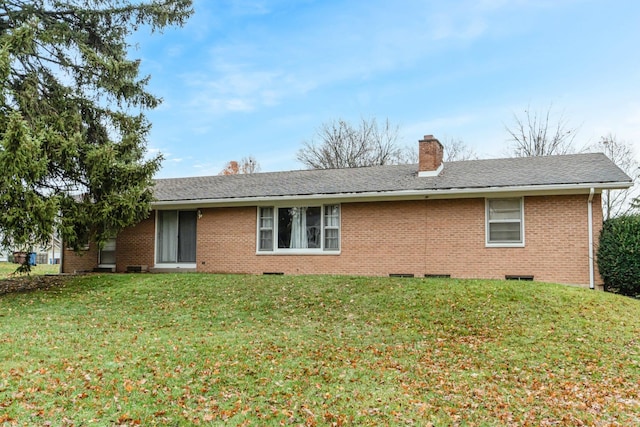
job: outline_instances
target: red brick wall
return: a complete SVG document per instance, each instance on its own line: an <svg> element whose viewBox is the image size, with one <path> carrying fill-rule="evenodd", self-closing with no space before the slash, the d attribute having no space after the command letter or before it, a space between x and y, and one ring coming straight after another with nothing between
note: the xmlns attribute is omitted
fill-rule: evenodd
<svg viewBox="0 0 640 427"><path fill-rule="evenodd" d="M536 280L575 284L589 284L587 195L575 196L550 196L526 197L524 203L525 247L514 248L485 247L485 199L428 201L427 240L430 250L427 258L426 273L448 273L454 277L475 278L502 278L506 275L533 275ZM593 203L594 242L597 241L602 224L602 212L600 206L600 195L595 195ZM597 276L596 283L602 282Z"/></svg>
<svg viewBox="0 0 640 427"><path fill-rule="evenodd" d="M135 226L125 229L117 236L116 245L116 268L118 272L125 272L128 265L147 265L150 269L154 264L155 224L155 214L152 215ZM70 273L91 271L98 266L98 249L96 244L91 243L88 251L82 251L79 255L69 250L65 250L63 258L63 272Z"/></svg>
<svg viewBox="0 0 640 427"><path fill-rule="evenodd" d="M197 270L205 272L243 273L282 272L286 274L348 274L365 275L412 274L419 276L426 274L447 274L459 278L503 278L507 275L533 275L536 280L575 284L589 284L588 256L587 195L569 196L544 196L526 197L524 203L525 247L507 248L485 247L485 198L394 202L345 203L341 205L341 253L337 255L298 255L256 254L256 207L220 208L202 209L202 215L197 224ZM117 270L124 271L127 265L153 265L154 247L154 215L149 219L121 233L117 241ZM600 195L595 195L593 202L594 242L597 242L602 222ZM596 277L596 283L601 283L600 277Z"/></svg>
<svg viewBox="0 0 640 427"><path fill-rule="evenodd" d="M98 247L92 243L89 246L88 250L84 250L77 253L68 249L64 249L62 264L62 272L67 273L91 272L98 265Z"/></svg>
<svg viewBox="0 0 640 427"><path fill-rule="evenodd" d="M199 271L237 273L283 272L287 274L340 274L385 275L390 273L407 272L423 275L424 243L419 232L423 215L422 202L404 202L399 204L393 203L357 203L343 204L341 221L342 249L341 254L305 255L256 254L256 207L213 209L202 209L203 215L198 222L198 239L197 254ZM415 247L423 248L416 251Z"/></svg>
<svg viewBox="0 0 640 427"><path fill-rule="evenodd" d="M151 268L154 264L155 236L155 211L150 217L144 220L135 226L125 229L117 236L116 245L116 270L119 272L125 272L128 266L137 266L142 265Z"/></svg>

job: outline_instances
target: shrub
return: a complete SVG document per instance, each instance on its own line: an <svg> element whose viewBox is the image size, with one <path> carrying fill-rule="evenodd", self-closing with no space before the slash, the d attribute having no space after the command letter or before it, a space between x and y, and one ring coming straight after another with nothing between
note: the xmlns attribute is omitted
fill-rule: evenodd
<svg viewBox="0 0 640 427"><path fill-rule="evenodd" d="M640 215L626 215L607 220L604 224L600 235L597 256L597 262L600 273L604 281L605 290L636 297L640 296Z"/></svg>

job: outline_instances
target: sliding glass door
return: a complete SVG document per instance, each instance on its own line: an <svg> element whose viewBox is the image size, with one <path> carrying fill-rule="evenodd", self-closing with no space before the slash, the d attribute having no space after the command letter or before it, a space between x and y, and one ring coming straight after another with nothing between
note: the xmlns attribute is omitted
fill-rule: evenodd
<svg viewBox="0 0 640 427"><path fill-rule="evenodd" d="M156 262L160 264L187 263L196 263L196 229L197 213L194 211L158 211L157 220L157 251Z"/></svg>

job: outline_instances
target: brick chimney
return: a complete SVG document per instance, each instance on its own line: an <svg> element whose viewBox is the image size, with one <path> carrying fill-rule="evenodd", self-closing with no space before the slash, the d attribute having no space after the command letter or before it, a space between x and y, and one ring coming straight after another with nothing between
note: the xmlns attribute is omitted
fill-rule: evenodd
<svg viewBox="0 0 640 427"><path fill-rule="evenodd" d="M419 141L419 166L418 175L422 177L431 176L437 176L443 168L443 145L432 135L425 135L423 139Z"/></svg>

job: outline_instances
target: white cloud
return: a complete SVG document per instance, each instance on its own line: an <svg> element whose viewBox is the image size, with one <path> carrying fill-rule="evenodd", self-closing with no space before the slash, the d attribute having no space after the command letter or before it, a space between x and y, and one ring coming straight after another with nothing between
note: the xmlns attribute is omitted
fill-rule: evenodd
<svg viewBox="0 0 640 427"><path fill-rule="evenodd" d="M215 114L222 114L228 112L248 112L264 106L272 106L277 105L288 96L294 96L309 90L308 85L298 82L295 78L280 70L263 70L246 65L220 61L211 68L209 73L185 74L180 77L193 90L192 96L188 104L203 111Z"/></svg>
<svg viewBox="0 0 640 427"><path fill-rule="evenodd" d="M638 131L640 132L640 105L630 105L628 111L622 118L623 123L628 124L626 125L633 126Z"/></svg>
<svg viewBox="0 0 640 427"><path fill-rule="evenodd" d="M199 73L185 73L179 77L194 90L190 105L205 105L205 111L215 114L253 111L259 108L277 105L292 97L303 96L313 90L352 80L361 81L373 78L381 73L386 73L428 60L429 53L438 48L438 44L450 40L470 40L484 36L488 26L483 14L461 7L434 15L433 6L417 2L400 9L395 4L382 3L372 4L331 5L315 8L316 13L297 16L297 20L284 20L279 30L265 33L258 22L253 27L233 29L225 39L205 48L212 61ZM283 4L248 1L232 1L231 13L259 15L274 12Z"/></svg>
<svg viewBox="0 0 640 427"><path fill-rule="evenodd" d="M207 176L218 175L224 168L224 163L216 162L199 162L201 163L196 163L192 165L192 169L196 170L198 176Z"/></svg>
<svg viewBox="0 0 640 427"><path fill-rule="evenodd" d="M238 15L264 15L269 13L270 9L267 5L265 1L259 0L231 0L231 10L233 14Z"/></svg>
<svg viewBox="0 0 640 427"><path fill-rule="evenodd" d="M457 40L471 40L476 39L484 35L488 28L488 25L484 18L477 16L462 16L455 14L438 14L430 18L431 23L430 32L432 40L441 41L450 39Z"/></svg>
<svg viewBox="0 0 640 427"><path fill-rule="evenodd" d="M186 47L182 44L173 44L168 46L165 50L165 54L169 57L177 57L181 56L184 52Z"/></svg>
<svg viewBox="0 0 640 427"><path fill-rule="evenodd" d="M180 59L170 58L164 71L175 65L182 70L177 79L173 75L165 81L171 97L160 109L166 131L159 145L169 145L170 134L182 145L179 151L194 150L191 145L208 148L199 152L224 161L234 157L224 145L236 145L257 156L265 170L285 169L287 162L278 160L295 155L294 143L312 135L315 127L332 115L389 117L400 121L405 143L412 146L425 134L462 139L484 157L500 155L507 139L504 128L514 112L537 96L543 109L551 103L582 128L583 141L610 130L626 140L640 141L640 105L628 102L638 97L630 94L621 102L613 97L615 78L599 74L594 77L586 71L595 68L616 70L611 63L587 68L580 63L580 46L569 43L575 38L590 49L589 55L602 55L598 41L613 47L606 37L607 22L603 22L603 33L591 39L579 27L579 21L562 22L591 9L604 9L589 2L538 0L464 0L453 2L430 2L407 0L400 8L397 3L377 0L366 2L311 2L302 7L298 0L243 0L215 2L196 0L195 22L188 24L188 37L179 39L168 51L181 54ZM200 157L197 165L186 173L216 174L224 166ZM264 137L249 137L248 125L263 132ZM191 33L200 28L210 39L196 39ZM638 69L630 59L625 69ZM544 41L548 38L558 41L558 45ZM261 153L262 145L273 144ZM629 84L629 93L638 92ZM626 76L619 81L635 81ZM193 162L183 161L185 169Z"/></svg>
<svg viewBox="0 0 640 427"><path fill-rule="evenodd" d="M403 133L409 138L422 138L423 135L428 134L434 134L437 138L440 133L444 134L447 129L449 133L453 130L476 121L478 120L477 115L470 113L466 113L464 114L439 117L423 121L415 122L403 127L402 129Z"/></svg>

